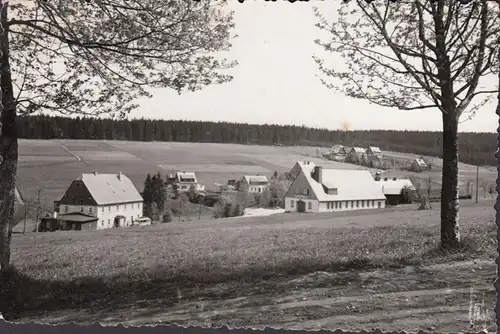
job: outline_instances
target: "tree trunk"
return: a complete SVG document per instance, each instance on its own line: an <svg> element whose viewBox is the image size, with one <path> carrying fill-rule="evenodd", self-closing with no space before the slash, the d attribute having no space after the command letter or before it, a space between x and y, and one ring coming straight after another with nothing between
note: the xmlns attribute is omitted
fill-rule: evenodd
<svg viewBox="0 0 500 334"><path fill-rule="evenodd" d="M16 112L9 61L9 43L8 30L0 35L1 67L1 79L0 84L2 92L2 102L3 108L1 112L0 119L2 126L2 132L0 136L0 153L3 159L0 165L0 270L4 271L9 268L10 258L10 243L11 239L14 214L15 180L17 171L18 151L16 120ZM1 10L0 21L3 27L6 27L8 6L5 4Z"/></svg>
<svg viewBox="0 0 500 334"><path fill-rule="evenodd" d="M460 241L459 226L459 199L458 176L458 117L455 112L451 111L447 113L443 113L443 159L442 178L441 201L441 246L446 247L453 247Z"/></svg>

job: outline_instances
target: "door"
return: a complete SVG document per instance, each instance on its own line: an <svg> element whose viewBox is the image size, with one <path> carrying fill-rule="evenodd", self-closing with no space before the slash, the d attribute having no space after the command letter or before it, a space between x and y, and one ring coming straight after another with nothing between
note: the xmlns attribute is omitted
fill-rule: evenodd
<svg viewBox="0 0 500 334"><path fill-rule="evenodd" d="M306 204L304 201L300 200L298 201L297 202L297 211L299 212L303 212L301 213L305 212Z"/></svg>

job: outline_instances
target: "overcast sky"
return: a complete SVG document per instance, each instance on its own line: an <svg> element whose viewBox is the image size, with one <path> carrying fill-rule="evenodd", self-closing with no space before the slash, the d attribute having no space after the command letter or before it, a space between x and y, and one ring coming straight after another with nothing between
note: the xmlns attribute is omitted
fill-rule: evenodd
<svg viewBox="0 0 500 334"><path fill-rule="evenodd" d="M341 128L343 121L347 120L353 129L397 129L420 130L441 130L441 116L438 110L402 111L395 109L378 107L361 100L356 100L334 93L323 86L317 77L319 73L312 56L321 52L313 40L318 37L318 29L314 26L316 19L312 11L314 5L325 11L334 11L340 1L310 2L295 2L281 1L270 3L263 0L247 0L242 4L236 1L231 1L230 7L235 10L236 34L240 36L234 40L232 50L227 54L227 58L239 61L239 65L231 71L235 78L232 82L221 85L207 87L202 91L180 95L175 92L163 89L154 91L154 98L140 101L141 106L131 117L259 123L290 124L336 129ZM482 108L473 119L460 124L460 131L495 132L498 125L498 119L495 114L495 103ZM492 85L497 86L492 79Z"/></svg>

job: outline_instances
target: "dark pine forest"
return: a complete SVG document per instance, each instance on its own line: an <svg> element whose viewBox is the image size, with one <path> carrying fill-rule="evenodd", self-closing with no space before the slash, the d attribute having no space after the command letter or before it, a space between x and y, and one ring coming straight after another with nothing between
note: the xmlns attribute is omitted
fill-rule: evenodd
<svg viewBox="0 0 500 334"><path fill-rule="evenodd" d="M350 146L379 146L382 150L386 150L438 157L442 157L442 132L377 130L349 131L310 128L302 126L262 125L221 122L166 120L92 118L83 118L55 117L43 115L23 116L18 118L18 138L33 139L96 139L142 141L203 142L250 144L259 145L314 146L328 147L338 143ZM496 149L496 133L459 133L459 156L462 163L497 166L494 156Z"/></svg>

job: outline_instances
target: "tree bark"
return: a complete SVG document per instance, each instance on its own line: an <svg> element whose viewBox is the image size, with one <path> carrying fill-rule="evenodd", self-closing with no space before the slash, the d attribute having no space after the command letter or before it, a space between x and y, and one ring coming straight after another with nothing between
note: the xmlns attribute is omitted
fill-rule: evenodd
<svg viewBox="0 0 500 334"><path fill-rule="evenodd" d="M0 119L2 126L2 132L0 136L0 153L3 159L0 165L0 270L5 271L9 268L10 258L10 243L11 239L14 214L15 182L17 170L18 152L18 147L16 121L16 111L9 60L9 40L7 22L8 5L3 5L0 15L0 22L5 30L0 36L1 66L0 64L1 78L0 84L2 92L2 102L3 108L1 112Z"/></svg>
<svg viewBox="0 0 500 334"><path fill-rule="evenodd" d="M443 159L442 178L441 201L441 246L446 248L456 246L460 240L459 225L459 198L458 175L458 117L456 112L451 111L442 114L443 124Z"/></svg>

